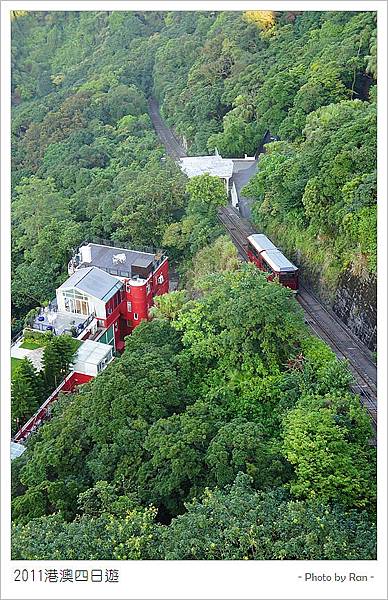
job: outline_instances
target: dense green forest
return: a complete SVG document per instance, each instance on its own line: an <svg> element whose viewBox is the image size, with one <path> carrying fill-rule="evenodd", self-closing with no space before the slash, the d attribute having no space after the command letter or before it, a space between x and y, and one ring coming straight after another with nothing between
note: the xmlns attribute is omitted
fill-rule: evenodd
<svg viewBox="0 0 388 600"><path fill-rule="evenodd" d="M195 285L202 292L198 300L187 299L183 290L158 299L153 320L141 324L127 341L124 354L96 379L71 396L58 401L53 418L30 439L27 451L13 463L13 557L18 558L257 558L374 558L375 466L374 450L368 444L371 428L368 415L348 390L350 374L329 349L306 331L301 311L289 290L268 282L255 267L246 266L205 275Z"/></svg>
<svg viewBox="0 0 388 600"><path fill-rule="evenodd" d="M205 175L188 181L159 145L146 109L149 96L157 97L164 117L187 144L190 155L218 148L224 156L254 154L267 128L280 137L260 160L260 172L249 184L255 222L292 252L298 248L307 267L321 271L330 288L349 263L360 273L374 273L376 266L376 114L376 24L373 12L130 13L108 12L33 12L15 15L12 27L12 294L14 331L20 330L30 310L51 299L66 276L66 265L73 249L86 238L103 237L135 246L165 247L182 277L182 290L158 298L151 322L142 323L127 341L124 353L94 380L56 403L53 418L28 440L27 451L12 463L13 559L372 559L376 557L375 452L369 444L371 428L367 414L349 390L352 375L324 343L311 336L290 291L270 282L252 266L239 264L236 252L217 222L217 207L227 202L221 181Z"/></svg>
<svg viewBox="0 0 388 600"><path fill-rule="evenodd" d="M55 288L62 282L69 253L83 238L102 237L142 245L182 247L181 235L163 238L167 225L179 221L185 206L184 179L175 165L160 160L164 151L158 144L147 113L147 97L154 94L168 123L187 141L190 154L205 153L217 146L223 156L254 154L267 128L282 139L270 145L261 161L259 175L251 182L250 192L257 200L253 209L255 222L310 271L333 289L341 272L349 265L360 275L376 272L376 15L372 12L338 12L272 13L257 11L253 13L208 13L50 12L28 13L13 20L12 42L13 294L14 331L20 329L26 311L52 298Z"/></svg>

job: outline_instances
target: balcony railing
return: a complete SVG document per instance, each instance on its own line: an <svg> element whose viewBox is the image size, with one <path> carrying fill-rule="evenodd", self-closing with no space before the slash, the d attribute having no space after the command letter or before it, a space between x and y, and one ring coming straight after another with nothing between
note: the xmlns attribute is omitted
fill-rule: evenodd
<svg viewBox="0 0 388 600"><path fill-rule="evenodd" d="M82 329L85 329L93 320L96 316L95 312L91 313L84 323L81 325L83 325Z"/></svg>
<svg viewBox="0 0 388 600"><path fill-rule="evenodd" d="M11 348L17 344L23 337L24 333L23 330L22 330L11 339Z"/></svg>
<svg viewBox="0 0 388 600"><path fill-rule="evenodd" d="M76 332L75 338L86 329L96 316L94 312L87 316L71 314L72 313L59 312L56 306L45 313L45 309L41 309L40 313L34 320L32 324L32 329L39 331L50 331L55 335L60 335L64 333L73 335L74 328ZM54 313L56 318L53 320Z"/></svg>
<svg viewBox="0 0 388 600"><path fill-rule="evenodd" d="M84 241L80 246L90 243L112 247L125 249L131 251L147 253L152 254L165 254L162 250L152 246L129 246L125 242L119 241L115 241L97 237L93 237L88 241Z"/></svg>

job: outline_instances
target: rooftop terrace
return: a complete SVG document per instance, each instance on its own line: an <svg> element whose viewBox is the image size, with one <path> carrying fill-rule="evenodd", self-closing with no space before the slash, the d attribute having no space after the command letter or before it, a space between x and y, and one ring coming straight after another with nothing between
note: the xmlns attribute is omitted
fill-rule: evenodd
<svg viewBox="0 0 388 600"><path fill-rule="evenodd" d="M81 268L94 266L108 273L117 277L130 278L137 278L144 275L143 269L151 271L157 267L165 258L165 254L158 249L153 252L149 252L129 249L118 246L109 245L109 241L103 241L103 243L96 243L92 242L82 244L69 263L69 275Z"/></svg>
<svg viewBox="0 0 388 600"><path fill-rule="evenodd" d="M94 317L94 315L90 315L88 316L62 312L58 312L57 307L56 300L54 300L50 303L50 307L40 309L40 312L31 325L33 329L41 331L53 331L56 335L60 335L64 333L72 333L72 328L75 327L80 334L84 330Z"/></svg>

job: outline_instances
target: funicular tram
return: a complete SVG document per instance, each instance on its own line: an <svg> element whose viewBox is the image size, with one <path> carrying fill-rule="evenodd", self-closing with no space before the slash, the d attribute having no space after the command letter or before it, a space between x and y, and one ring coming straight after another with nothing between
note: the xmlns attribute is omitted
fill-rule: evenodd
<svg viewBox="0 0 388 600"><path fill-rule="evenodd" d="M271 281L277 279L283 286L287 287L296 292L298 291L299 282L298 279L298 268L285 257L282 253L272 242L268 237L263 234L253 234L248 237L248 247L247 251L250 262L252 262L262 271L268 273L267 279Z"/></svg>

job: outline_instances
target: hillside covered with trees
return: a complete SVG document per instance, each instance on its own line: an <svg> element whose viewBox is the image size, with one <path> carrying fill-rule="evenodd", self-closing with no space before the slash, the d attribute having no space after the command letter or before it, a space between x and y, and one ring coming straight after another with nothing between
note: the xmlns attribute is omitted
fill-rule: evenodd
<svg viewBox="0 0 388 600"><path fill-rule="evenodd" d="M14 331L20 330L32 309L50 300L67 275L66 266L73 249L84 240L103 238L136 246L165 247L181 276L181 290L158 298L151 321L140 325L126 341L125 352L91 382L56 403L52 418L29 439L26 452L12 463L13 559L373 559L376 555L376 478L369 417L350 390L351 374L324 343L311 336L291 292L267 279L251 265L240 265L234 248L217 221L217 207L227 202L222 182L207 175L188 181L158 143L146 106L150 95L157 97L164 117L186 143L190 154L206 153L216 146L225 157L253 154L267 129L279 136L260 160L260 172L250 183L255 223L293 252L298 248L306 265L321 272L330 288L347 266L371 274L376 270L376 128L376 26L374 13L336 12L274 13L270 11L205 13L55 12L16 14L12 24L12 293Z"/></svg>
<svg viewBox="0 0 388 600"><path fill-rule="evenodd" d="M84 238L99 237L139 244L160 246L167 225L179 219L185 203L183 178L174 164L160 161L163 151L158 144L147 113L147 98L153 93L160 102L163 115L188 144L190 154L205 153L217 146L223 156L254 154L267 128L282 140L270 145L260 164L260 171L249 190L257 200L252 211L258 228L267 232L292 256L298 251L298 260L330 289L335 288L341 273L349 264L358 275L376 273L376 13L334 12L274 13L260 11L251 13L208 13L50 12L30 13L14 18L12 42L13 144L13 301L15 330L20 329L25 312L51 298L56 286L61 283L68 254Z"/></svg>
<svg viewBox="0 0 388 600"><path fill-rule="evenodd" d="M374 451L368 444L371 434L369 418L356 397L349 393L350 374L323 343L310 335L290 291L269 282L254 266L246 266L202 276L200 299L190 301L181 290L159 298L153 320L138 327L127 341L124 354L82 390L57 402L53 418L30 439L27 451L15 462L12 509L14 525L13 558L248 558L265 559L288 558L370 558L374 557L375 469Z"/></svg>

